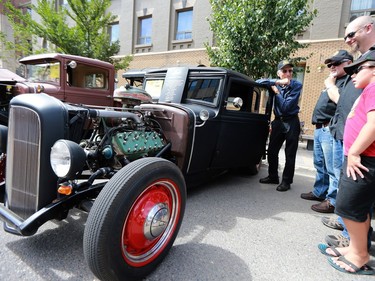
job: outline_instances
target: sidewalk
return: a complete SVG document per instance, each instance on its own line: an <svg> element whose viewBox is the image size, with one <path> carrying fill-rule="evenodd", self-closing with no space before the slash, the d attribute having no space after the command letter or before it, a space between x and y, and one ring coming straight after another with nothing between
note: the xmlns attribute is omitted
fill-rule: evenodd
<svg viewBox="0 0 375 281"><path fill-rule="evenodd" d="M305 175L310 175L315 178L316 170L314 167L313 158L313 151L311 150L307 150L307 142L306 140L302 142L299 142L299 147L297 152L296 161L296 173L301 173ZM283 158L282 159L279 155L280 160L283 159L282 161L283 161L282 165L284 166L285 162L285 156L284 152L281 152Z"/></svg>
<svg viewBox="0 0 375 281"><path fill-rule="evenodd" d="M299 147L297 151L296 161L295 174L301 174L305 176L313 177L315 178L316 171L313 164L313 151L309 150L307 150L307 141L305 140L306 141L299 142ZM284 168L285 162L285 151L284 153L285 143L280 150L279 155L279 172L281 172L281 174ZM262 161L262 165L264 165L268 167L268 163L266 158Z"/></svg>

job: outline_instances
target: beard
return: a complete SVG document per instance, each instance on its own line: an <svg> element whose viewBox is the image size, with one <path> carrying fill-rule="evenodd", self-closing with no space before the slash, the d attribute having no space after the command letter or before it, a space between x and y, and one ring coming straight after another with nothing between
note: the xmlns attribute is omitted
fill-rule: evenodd
<svg viewBox="0 0 375 281"><path fill-rule="evenodd" d="M355 53L359 51L360 47L357 42L355 42L351 45L350 46L352 53Z"/></svg>
<svg viewBox="0 0 375 281"><path fill-rule="evenodd" d="M331 71L329 75L332 77L337 77L338 74L337 71L332 71L332 73Z"/></svg>

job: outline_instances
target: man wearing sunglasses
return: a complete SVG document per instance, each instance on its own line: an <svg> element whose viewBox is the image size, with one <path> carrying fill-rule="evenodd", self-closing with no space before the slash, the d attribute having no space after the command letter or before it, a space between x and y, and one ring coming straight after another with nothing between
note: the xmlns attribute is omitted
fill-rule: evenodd
<svg viewBox="0 0 375 281"><path fill-rule="evenodd" d="M325 87L322 91L320 96L315 106L312 117L312 123L316 128L314 132L314 147L313 152L314 166L317 172L312 192L300 194L302 199L320 201L321 203L312 205L311 209L317 212L326 213L333 213L335 208L335 203L337 192L337 184L333 166L333 150L332 152L333 137L330 132L329 124L336 111L336 101L331 100L328 94L329 88ZM349 77L344 70L344 66L353 62L353 56L349 54L346 50L340 50L324 62L327 66L330 72L329 76L325 82L332 86L333 82L339 93L341 93L345 82Z"/></svg>
<svg viewBox="0 0 375 281"><path fill-rule="evenodd" d="M295 169L295 162L298 145L300 130L300 123L298 115L300 109L298 103L302 88L302 84L298 81L292 79L294 66L292 62L288 60L284 60L278 63L277 75L280 79L261 79L256 82L272 87L275 93L274 108L275 119L271 122L271 130L270 139L267 152L267 156L269 165L267 177L260 179L260 183L269 184L278 184L276 191L285 191L289 190L293 180ZM279 152L285 140L285 155L286 160L281 182L279 185L278 166Z"/></svg>
<svg viewBox="0 0 375 281"><path fill-rule="evenodd" d="M370 50L370 48L374 47L374 43L371 39L375 37L374 21L371 16L363 16L357 18L348 24L344 38L345 43L349 45L353 52L359 52L363 54Z"/></svg>
<svg viewBox="0 0 375 281"><path fill-rule="evenodd" d="M348 78L345 80L344 87L340 95L333 81L325 81L327 88L329 88L328 93L331 99L338 102L335 114L330 124L330 130L333 137L333 162L336 180L334 184L338 183L344 158L343 147L343 137L345 121L355 101L360 95L363 90L355 88L352 80ZM357 52L357 51L363 55L370 50L375 48L375 33L374 22L371 16L361 16L349 23L346 29L344 39L346 44L350 46L353 52ZM345 247L349 245L349 235L341 217L335 219L331 217L323 217L322 220L323 224L334 229L342 230L341 234L327 235L325 239L328 245L336 247ZM371 247L371 231L370 229L368 242Z"/></svg>

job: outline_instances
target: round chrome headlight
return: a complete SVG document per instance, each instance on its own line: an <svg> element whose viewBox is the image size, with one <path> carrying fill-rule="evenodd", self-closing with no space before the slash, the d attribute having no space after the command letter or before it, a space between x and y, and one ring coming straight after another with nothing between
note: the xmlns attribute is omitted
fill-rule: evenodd
<svg viewBox="0 0 375 281"><path fill-rule="evenodd" d="M200 119L203 121L204 121L208 120L209 116L209 114L207 110L201 110L199 114Z"/></svg>
<svg viewBox="0 0 375 281"><path fill-rule="evenodd" d="M86 159L86 154L84 150L77 143L67 140L57 140L51 149L50 157L50 161L52 168L54 172L58 177L72 179L77 175L77 173L81 172L85 163Z"/></svg>

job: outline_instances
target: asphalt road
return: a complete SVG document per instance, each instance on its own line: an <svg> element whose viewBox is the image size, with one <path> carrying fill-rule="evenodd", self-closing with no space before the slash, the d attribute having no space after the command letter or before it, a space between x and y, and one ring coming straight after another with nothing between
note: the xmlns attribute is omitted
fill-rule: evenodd
<svg viewBox="0 0 375 281"><path fill-rule="evenodd" d="M338 272L332 268L317 248L317 244L323 241L326 234L340 233L321 225L321 215L310 210L311 202L300 199L300 193L310 191L313 183L312 174L297 174L291 190L283 193L275 191L275 185L263 185L258 182L259 178L266 175L266 168L263 166L258 176L250 177L239 174L225 175L214 182L189 191L184 221L175 243L166 259L146 280L150 281L183 280L279 280L374 280L373 277L361 277ZM54 280L97 280L89 270L83 257L82 242L83 231L87 215L73 209L72 215L66 221L46 223L34 236L26 238L16 236L0 231L0 280L21 280L25 281ZM373 242L371 265L375 266L375 246Z"/></svg>

